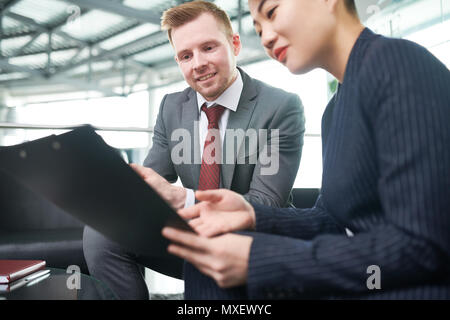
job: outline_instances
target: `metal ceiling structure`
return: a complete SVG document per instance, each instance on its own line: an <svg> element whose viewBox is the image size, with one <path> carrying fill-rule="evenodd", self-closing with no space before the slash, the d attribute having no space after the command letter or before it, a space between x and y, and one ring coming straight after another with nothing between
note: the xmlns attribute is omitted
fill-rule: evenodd
<svg viewBox="0 0 450 320"><path fill-rule="evenodd" d="M46 93L89 92L101 96L125 96L137 90L147 90L182 81L182 77L173 58L174 54L165 32L160 30L160 17L167 8L190 0L0 0L0 99L5 90L9 96L24 97ZM450 11L447 0L356 0L359 16L364 21L373 21L381 25L375 29L389 35L400 36L450 18ZM234 30L240 33L243 47L238 59L238 65L243 65L267 59L262 47L254 31L246 0L208 0L220 6L230 15ZM393 27L398 19L399 12L403 12L400 29L405 32L396 33ZM424 7L434 7L431 15L422 13Z"/></svg>
<svg viewBox="0 0 450 320"><path fill-rule="evenodd" d="M160 18L163 11L186 0L180 0L0 0L0 85L9 90L29 94L28 88L38 88L41 93L47 85L50 91L96 91L105 96L126 95L133 91L134 86L141 82L148 82L143 76L151 74L152 83L148 85L156 87L182 80L173 57L173 51L165 32L160 30ZM246 0L217 0L213 1L228 12L232 20L233 26L241 35L243 46L239 59L241 65L267 59L253 29Z"/></svg>

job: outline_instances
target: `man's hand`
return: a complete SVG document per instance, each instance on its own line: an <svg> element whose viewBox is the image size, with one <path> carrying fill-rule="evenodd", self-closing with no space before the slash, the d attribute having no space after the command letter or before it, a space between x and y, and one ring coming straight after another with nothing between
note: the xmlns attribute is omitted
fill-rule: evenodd
<svg viewBox="0 0 450 320"><path fill-rule="evenodd" d="M169 252L179 257L188 261L196 267L201 272L215 280L219 287L223 288L227 288L245 284L247 282L248 270L248 264L251 244L254 238L247 236L232 234L227 234L212 238L207 238L188 232L169 227L165 227L162 231L163 236L172 241L168 248Z"/></svg>
<svg viewBox="0 0 450 320"><path fill-rule="evenodd" d="M170 184L167 180L162 177L152 169L135 164L130 164L131 168L142 177L147 184L148 184L164 199L176 210L183 208L185 204L186 196L186 190L182 187L174 186Z"/></svg>
<svg viewBox="0 0 450 320"><path fill-rule="evenodd" d="M201 202L191 207L179 210L178 214L185 219L190 219L189 224L198 234L207 237L211 237L220 234L235 231L255 228L255 215L253 207L246 201L242 195L226 189L198 191L195 194L196 198Z"/></svg>

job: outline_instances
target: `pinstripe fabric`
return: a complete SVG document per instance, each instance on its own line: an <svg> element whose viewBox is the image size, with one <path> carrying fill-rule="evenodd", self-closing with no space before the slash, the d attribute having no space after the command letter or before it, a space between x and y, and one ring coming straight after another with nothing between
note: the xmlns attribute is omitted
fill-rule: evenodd
<svg viewBox="0 0 450 320"><path fill-rule="evenodd" d="M247 294L251 299L280 298L318 298L413 299L450 299L450 71L425 49L409 41L382 37L365 28L356 42L349 59L343 83L327 107L322 120L323 170L321 195L315 207L309 210L277 209L255 204L257 224L250 255ZM380 266L381 290L369 290L366 283L369 276L366 269L372 265ZM349 237L342 232L343 228L349 228L355 236Z"/></svg>

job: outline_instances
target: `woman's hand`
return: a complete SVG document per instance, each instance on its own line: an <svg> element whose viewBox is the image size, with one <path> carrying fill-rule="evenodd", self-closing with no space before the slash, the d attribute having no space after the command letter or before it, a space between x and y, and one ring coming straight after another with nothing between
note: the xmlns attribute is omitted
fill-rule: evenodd
<svg viewBox="0 0 450 320"><path fill-rule="evenodd" d="M191 207L179 210L178 214L185 219L193 219L189 221L190 226L201 236L210 237L220 234L241 230L251 230L255 228L255 213L253 207L246 201L242 195L226 189L219 189L217 190L197 191L195 194L196 198L201 202Z"/></svg>
<svg viewBox="0 0 450 320"><path fill-rule="evenodd" d="M211 238L206 238L190 232L178 230L170 227L165 227L162 231L163 236L174 242L168 246L168 252L188 261L196 267L201 272L215 280L219 287L223 288L227 288L245 284L247 282L249 257L251 245L254 238L247 236L232 234L227 234Z"/></svg>

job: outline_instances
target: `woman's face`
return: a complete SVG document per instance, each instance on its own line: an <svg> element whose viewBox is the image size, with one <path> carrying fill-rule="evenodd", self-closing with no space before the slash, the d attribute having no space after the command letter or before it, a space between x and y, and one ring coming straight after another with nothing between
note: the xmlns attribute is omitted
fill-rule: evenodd
<svg viewBox="0 0 450 320"><path fill-rule="evenodd" d="M324 59L330 49L333 31L335 28L335 19L330 13L330 1L322 0L249 0L249 8L254 21L255 30L261 39L261 42L269 56L283 64L293 73L298 74L307 72L317 67L322 67L325 62Z"/></svg>

